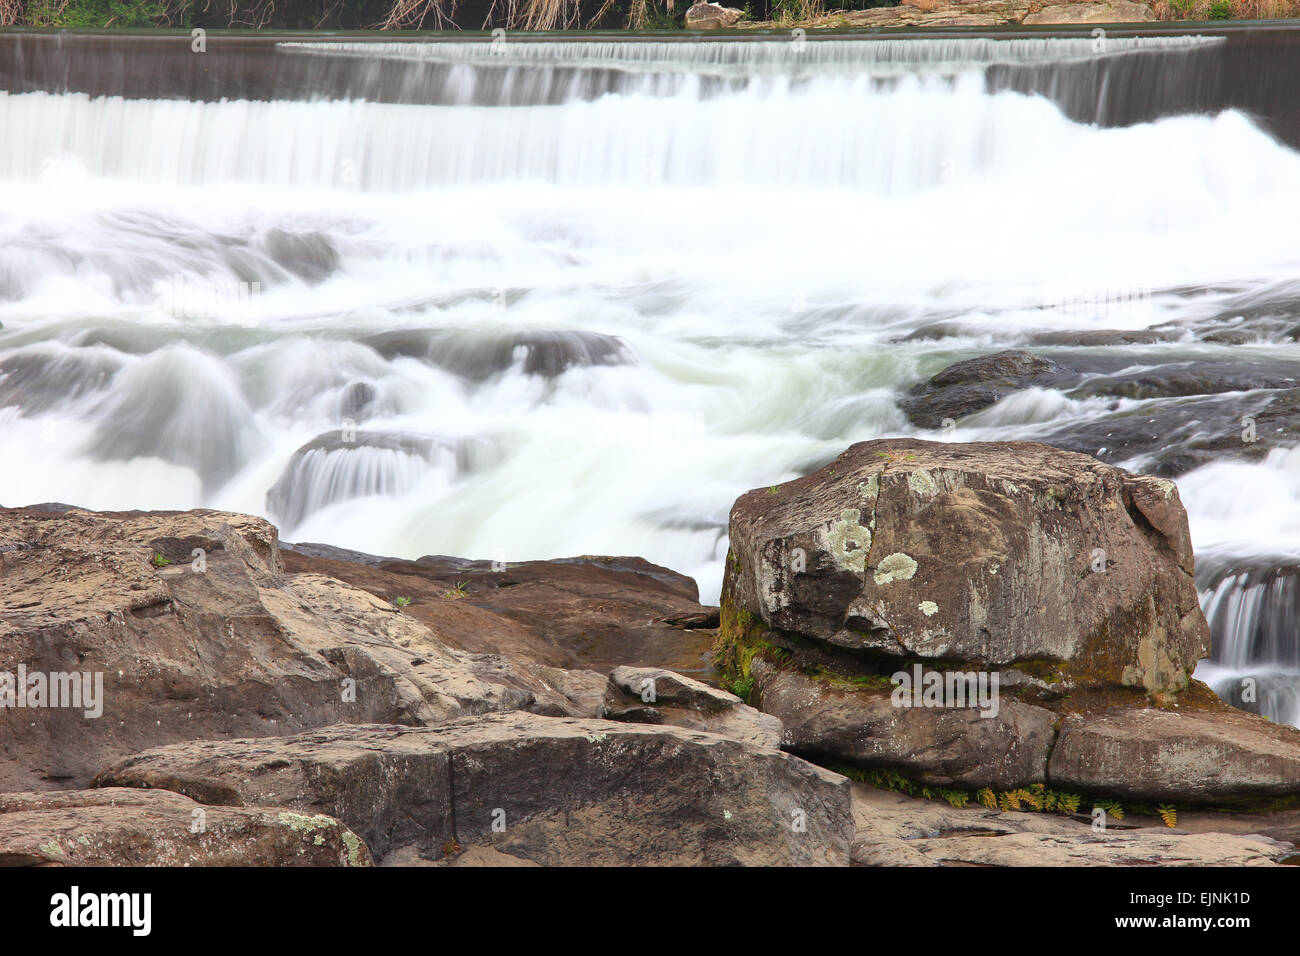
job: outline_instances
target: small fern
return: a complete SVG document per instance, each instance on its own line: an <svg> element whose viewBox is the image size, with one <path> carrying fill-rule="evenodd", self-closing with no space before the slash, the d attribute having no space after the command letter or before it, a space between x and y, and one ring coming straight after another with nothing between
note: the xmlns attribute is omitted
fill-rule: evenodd
<svg viewBox="0 0 1300 956"><path fill-rule="evenodd" d="M940 795L953 807L959 809L965 808L969 802L970 796L967 792L961 791L944 789L940 791Z"/></svg>
<svg viewBox="0 0 1300 956"><path fill-rule="evenodd" d="M986 787L979 790L976 795L976 798L981 805L989 809L998 809L998 802L996 796L991 788Z"/></svg>
<svg viewBox="0 0 1300 956"><path fill-rule="evenodd" d="M1166 826L1173 828L1177 826L1177 815L1176 810L1172 805L1162 804L1156 809Z"/></svg>
<svg viewBox="0 0 1300 956"><path fill-rule="evenodd" d="M1094 809L1099 808L1103 810L1117 821L1123 820L1124 816L1124 811L1121 804L1112 800L1098 800L1094 802Z"/></svg>
<svg viewBox="0 0 1300 956"><path fill-rule="evenodd" d="M1075 814L1078 810L1081 798L1078 794L1060 793L1055 794L1056 812L1066 814Z"/></svg>

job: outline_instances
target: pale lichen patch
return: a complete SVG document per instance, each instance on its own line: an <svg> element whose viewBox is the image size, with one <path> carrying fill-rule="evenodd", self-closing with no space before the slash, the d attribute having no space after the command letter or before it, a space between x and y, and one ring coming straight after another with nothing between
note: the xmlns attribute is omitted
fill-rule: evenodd
<svg viewBox="0 0 1300 956"><path fill-rule="evenodd" d="M917 470L910 473L908 477L908 485L913 493L923 497L929 497L938 493L938 485L927 470Z"/></svg>
<svg viewBox="0 0 1300 956"><path fill-rule="evenodd" d="M348 852L347 864L354 867L361 866L361 850L362 844L360 839L356 834L349 830L345 829L342 834L342 840Z"/></svg>
<svg viewBox="0 0 1300 956"><path fill-rule="evenodd" d="M882 559L874 571L874 580L877 585L883 585L900 580L909 580L914 576L918 566L914 559L902 552L896 552Z"/></svg>
<svg viewBox="0 0 1300 956"><path fill-rule="evenodd" d="M927 617L933 616L938 611L938 607L935 602L926 600L919 603L918 610Z"/></svg>
<svg viewBox="0 0 1300 956"><path fill-rule="evenodd" d="M865 572L867 555L872 543L872 531L860 523L861 511L857 509L847 509L841 512L840 520L831 527L829 534L829 550L835 563L842 568L859 573Z"/></svg>

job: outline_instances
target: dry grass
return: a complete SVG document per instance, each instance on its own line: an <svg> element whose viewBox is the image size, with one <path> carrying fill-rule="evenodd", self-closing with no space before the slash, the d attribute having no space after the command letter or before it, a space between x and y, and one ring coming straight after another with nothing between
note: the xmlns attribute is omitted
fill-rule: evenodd
<svg viewBox="0 0 1300 956"><path fill-rule="evenodd" d="M382 29L452 29L457 28L453 20L458 0L394 0L387 17L378 27Z"/></svg>
<svg viewBox="0 0 1300 956"><path fill-rule="evenodd" d="M825 0L774 0L768 15L777 26L785 27L808 22L825 15ZM726 5L735 7L738 3L721 0Z"/></svg>
<svg viewBox="0 0 1300 956"><path fill-rule="evenodd" d="M1186 20L1203 21L1214 19L1252 20L1300 18L1300 0L1216 0L1155 0L1152 7L1156 19L1170 21ZM1221 15L1225 11L1229 13L1228 18Z"/></svg>
<svg viewBox="0 0 1300 956"><path fill-rule="evenodd" d="M0 0L0 27L7 27L16 25L23 19L24 13L23 0Z"/></svg>

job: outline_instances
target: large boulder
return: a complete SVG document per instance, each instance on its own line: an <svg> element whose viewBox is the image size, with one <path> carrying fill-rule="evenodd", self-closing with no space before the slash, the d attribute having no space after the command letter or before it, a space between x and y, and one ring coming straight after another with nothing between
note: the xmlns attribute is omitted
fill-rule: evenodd
<svg viewBox="0 0 1300 956"><path fill-rule="evenodd" d="M1030 442L949 444L906 439L887 439L855 444L821 471L774 488L751 491L737 500L730 517L731 548L723 588L722 636L724 646L765 638L812 659L819 650L888 675L902 661L960 662L984 669L1010 669L1023 677L1089 687L1114 686L1170 695L1185 689L1196 662L1208 654L1208 628L1198 602L1187 519L1174 483L1123 471L1087 457Z"/></svg>
<svg viewBox="0 0 1300 956"><path fill-rule="evenodd" d="M437 859L473 844L543 864L746 864L845 865L853 828L848 779L778 751L750 746L718 735L678 729L512 713L462 719L437 728L343 725L275 739L200 742L159 748L128 759L100 775L99 785L171 789L207 803L232 806L285 805L335 816L362 835L376 857Z"/></svg>
<svg viewBox="0 0 1300 956"><path fill-rule="evenodd" d="M187 797L167 791L111 788L95 790L0 793L0 866L371 866L371 854L357 835L330 816L307 814L283 808L204 806Z"/></svg>

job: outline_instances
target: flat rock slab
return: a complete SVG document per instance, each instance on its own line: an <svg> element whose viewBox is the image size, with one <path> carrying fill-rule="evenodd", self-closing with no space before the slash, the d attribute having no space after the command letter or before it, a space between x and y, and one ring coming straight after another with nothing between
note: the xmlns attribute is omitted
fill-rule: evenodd
<svg viewBox="0 0 1300 956"><path fill-rule="evenodd" d="M88 791L55 791L0 794L0 866L372 866L371 854L358 836L331 817L282 808L203 806L180 794L164 791L113 788Z"/></svg>
<svg viewBox="0 0 1300 956"><path fill-rule="evenodd" d="M287 737L232 741L206 741L160 748L125 760L99 776L98 785L171 789L207 803L250 806L270 803L336 816L362 835L377 860L410 846L424 859L437 859L459 847L478 845L543 864L846 865L853 830L848 779L781 752L753 747L717 735L669 727L547 717L518 712L458 720L437 728L341 725Z"/></svg>
<svg viewBox="0 0 1300 956"><path fill-rule="evenodd" d="M866 767L896 768L927 785L977 789L983 787L1010 789L1045 781L1057 717L1050 710L1001 696L995 716L982 717L978 708L894 707L889 689L858 688L826 679L815 679L792 670L780 670L764 660L753 661L756 700L764 711L780 717L784 727L783 748L822 762L840 762Z"/></svg>
<svg viewBox="0 0 1300 956"><path fill-rule="evenodd" d="M977 806L954 808L942 802L909 797L854 783L853 794L857 833L853 847L853 863L866 866L1187 866L1272 866L1296 853L1294 846L1256 833L1190 832L1158 826L1110 826L1102 831L1094 830L1086 817L1020 812L1004 812Z"/></svg>
<svg viewBox="0 0 1300 956"><path fill-rule="evenodd" d="M402 612L431 629L449 647L557 667L605 672L618 665L658 666L689 674L707 675L706 654L714 635L696 626L716 626L716 610L701 606L695 580L636 557L587 557L508 563L429 555L414 561L372 556L314 544L293 544L282 555L288 571L324 574L368 591L389 603L401 597L411 601Z"/></svg>
<svg viewBox="0 0 1300 956"><path fill-rule="evenodd" d="M1246 800L1300 797L1300 730L1226 707L1221 711L1177 711L1150 709L1117 709L1094 715L1069 717L1064 723L1047 769L1052 786L1106 792L1136 800L1218 804Z"/></svg>

